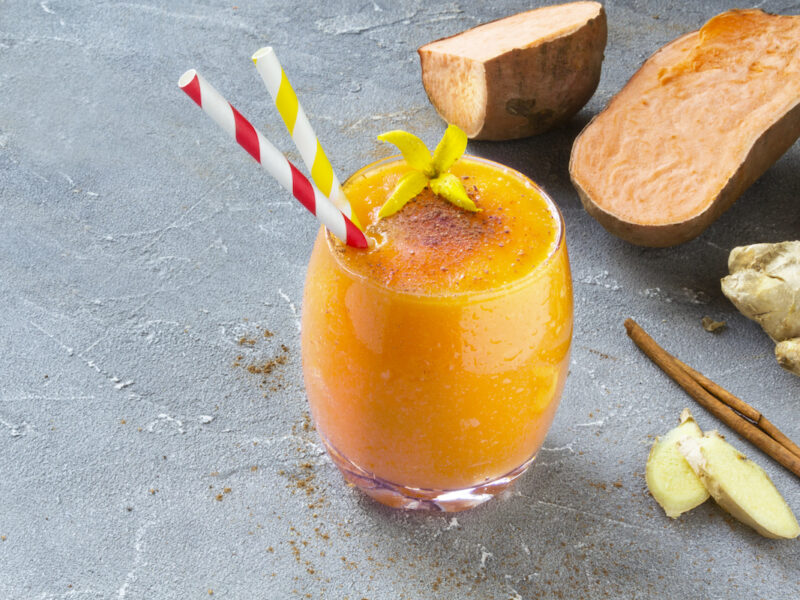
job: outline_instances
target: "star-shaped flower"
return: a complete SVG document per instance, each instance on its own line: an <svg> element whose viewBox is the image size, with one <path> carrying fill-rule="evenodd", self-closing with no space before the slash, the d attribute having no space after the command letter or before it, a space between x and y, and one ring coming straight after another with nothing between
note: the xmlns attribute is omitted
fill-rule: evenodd
<svg viewBox="0 0 800 600"><path fill-rule="evenodd" d="M420 138L404 130L393 130L378 136L378 140L392 143L399 149L407 163L414 169L402 177L389 198L380 209L378 217L383 218L398 212L401 208L420 193L428 185L433 192L455 205L470 212L480 211L469 196L459 178L447 171L463 154L467 145L467 136L461 129L450 124L432 155Z"/></svg>

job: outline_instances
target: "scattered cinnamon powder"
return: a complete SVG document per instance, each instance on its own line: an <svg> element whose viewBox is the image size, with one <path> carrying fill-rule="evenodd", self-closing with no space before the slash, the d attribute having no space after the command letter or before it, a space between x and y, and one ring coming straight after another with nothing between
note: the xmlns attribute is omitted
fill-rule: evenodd
<svg viewBox="0 0 800 600"><path fill-rule="evenodd" d="M292 553L294 555L296 562L300 562L301 558L300 557L300 552L296 542L293 540L289 540L289 543L291 547Z"/></svg>
<svg viewBox="0 0 800 600"><path fill-rule="evenodd" d="M238 354L232 364L233 367L241 367L247 370L252 375L262 376L259 386L262 390L275 392L286 387L282 376L274 374L276 370L288 362L290 349L284 344L280 344L280 353L265 361L258 359L248 358L249 364L245 364L246 354ZM259 328L260 334L252 337L242 336L238 341L239 345L257 351L258 339L267 339L275 336L272 331ZM268 393L262 393L263 398L268 398Z"/></svg>
<svg viewBox="0 0 800 600"><path fill-rule="evenodd" d="M249 373L259 375L269 375L279 366L286 364L288 361L289 349L285 344L281 344L281 354L278 355L262 363L257 363L251 364L245 367ZM240 366L242 357L238 356L234 366Z"/></svg>
<svg viewBox="0 0 800 600"><path fill-rule="evenodd" d="M303 412L302 417L302 422L298 424L292 425L292 433L295 435L299 435L300 432L307 432L315 430L310 414L307 412Z"/></svg>
<svg viewBox="0 0 800 600"><path fill-rule="evenodd" d="M259 365L257 364L253 364L246 367L247 371L253 374L261 374L266 375L272 373L277 366L285 364L287 362L287 358L284 354L273 358Z"/></svg>
<svg viewBox="0 0 800 600"><path fill-rule="evenodd" d="M308 470L303 473L302 475L292 476L291 480L295 488L305 492L307 496L313 495L316 490L316 486L314 484L315 475L311 469L313 468L309 465Z"/></svg>

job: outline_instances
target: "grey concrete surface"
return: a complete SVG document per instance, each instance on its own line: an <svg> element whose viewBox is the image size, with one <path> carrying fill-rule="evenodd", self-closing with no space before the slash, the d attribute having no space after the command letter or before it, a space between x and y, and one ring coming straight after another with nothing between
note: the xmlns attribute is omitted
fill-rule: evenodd
<svg viewBox="0 0 800 600"><path fill-rule="evenodd" d="M718 289L729 249L742 244L799 237L800 145L796 145L699 239L670 250L635 248L610 236L584 212L568 180L567 161L572 140L654 50L733 4L719 1L681 4L642 0L608 1L609 39L600 87L585 109L565 128L527 141L470 144L469 152L509 164L536 179L554 196L565 216L575 285L576 322L571 373L557 418L534 467L509 493L475 511L454 515L403 513L384 508L345 486L307 422L298 337L304 274L316 223L187 99L175 85L181 72L195 66L292 159L299 159L248 57L261 45L273 45L341 175L389 152L374 139L382 131L402 126L433 144L445 129L422 90L416 48L423 43L538 4L508 0L492 2L353 1L332 2L0 0L0 451L0 599L326 598L334 599L735 598L800 598L800 551L796 542L766 540L729 518L711 501L676 521L667 520L647 492L642 471L652 437L672 427L681 408L694 404L631 345L621 325L631 315L666 346L759 408L795 439L800 438L800 380L775 366L771 343L756 325L737 314ZM794 477L733 434L733 442L764 466L795 511L800 511L800 486ZM714 336L699 326L704 315L728 321L728 329ZM283 355L287 359L266 376L245 369ZM797 14L796 2L761 1L765 10ZM729 432L702 409L693 407L701 426Z"/></svg>

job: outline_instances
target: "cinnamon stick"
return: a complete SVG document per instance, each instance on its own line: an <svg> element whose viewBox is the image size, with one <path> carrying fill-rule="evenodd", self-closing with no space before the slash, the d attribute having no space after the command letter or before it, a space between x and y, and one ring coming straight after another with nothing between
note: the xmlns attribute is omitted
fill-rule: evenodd
<svg viewBox="0 0 800 600"><path fill-rule="evenodd" d="M673 357L678 364L697 382L718 399L740 413L794 454L800 457L800 447L784 434L759 411L720 386L677 358Z"/></svg>
<svg viewBox="0 0 800 600"><path fill-rule="evenodd" d="M628 335L640 349L702 406L729 427L800 478L800 457L791 452L780 443L710 393L687 372L675 358L661 347L632 319L626 319L625 324Z"/></svg>

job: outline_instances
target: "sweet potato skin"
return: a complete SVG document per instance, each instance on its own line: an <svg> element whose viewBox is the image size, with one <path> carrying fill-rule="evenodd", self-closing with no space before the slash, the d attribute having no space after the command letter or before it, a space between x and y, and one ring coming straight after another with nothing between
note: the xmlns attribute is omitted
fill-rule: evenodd
<svg viewBox="0 0 800 600"><path fill-rule="evenodd" d="M569 169L573 184L586 210L611 233L633 244L652 247L667 247L683 243L697 237L727 210L739 196L763 174L781 155L785 153L800 136L800 97L796 102L781 114L776 114L773 121L752 142L746 155L718 193L703 210L684 220L662 224L650 224L633 222L603 208L582 185L577 172L575 151L583 135L603 113L596 115L574 142ZM697 36L699 32L691 32L669 43L654 54L645 64L656 57L660 53L680 44L692 36ZM631 79L626 87L632 83L643 70L644 65ZM610 108L618 96L614 96L606 109Z"/></svg>
<svg viewBox="0 0 800 600"><path fill-rule="evenodd" d="M517 48L482 62L456 57L434 56L426 44L418 50L421 63L423 84L430 101L445 120L453 123L465 130L471 139L496 141L521 138L542 133L566 121L585 105L594 93L599 82L607 37L606 11L599 4L597 15L575 30L555 38L545 40L525 48ZM484 115L478 121L477 126L459 120L454 114L449 117L440 107L440 95L447 92L437 88L434 73L436 68L460 68L466 70L465 61L472 70L483 68Z"/></svg>
<svg viewBox="0 0 800 600"><path fill-rule="evenodd" d="M516 50L485 63L487 98L486 114L482 128L473 139L486 140L505 140L541 134L565 122L581 109L593 95L599 83L607 36L606 16L602 7L597 16L575 32L527 49Z"/></svg>

